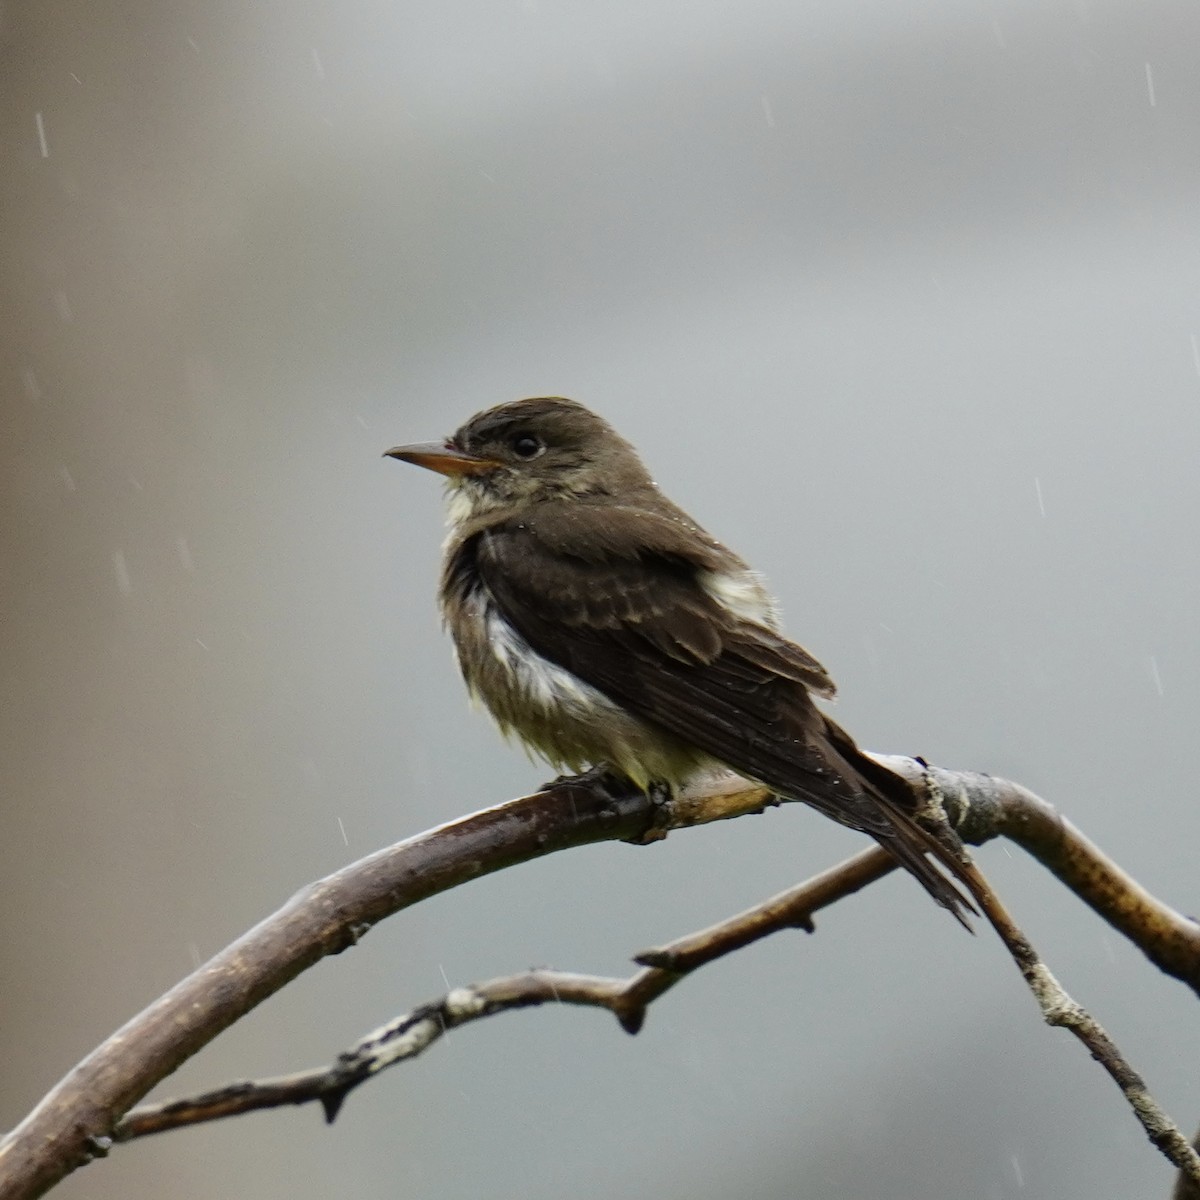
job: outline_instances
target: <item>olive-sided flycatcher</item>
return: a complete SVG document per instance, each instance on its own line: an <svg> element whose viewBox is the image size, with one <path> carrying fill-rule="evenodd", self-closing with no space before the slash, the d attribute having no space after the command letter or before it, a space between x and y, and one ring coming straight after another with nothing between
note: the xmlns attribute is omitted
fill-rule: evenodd
<svg viewBox="0 0 1200 1200"><path fill-rule="evenodd" d="M963 868L954 855L912 820L919 799L909 782L862 753L849 735L814 705L813 697L832 698L835 684L817 659L778 632L777 608L759 576L660 492L633 448L606 421L575 401L550 396L506 403L475 415L446 441L394 447L386 455L436 471L448 479L449 521L439 600L468 689L486 705L500 727L560 770L605 765L639 785L676 788L699 770L721 765L876 839L944 906L961 918L964 900L928 856L961 878Z"/></svg>

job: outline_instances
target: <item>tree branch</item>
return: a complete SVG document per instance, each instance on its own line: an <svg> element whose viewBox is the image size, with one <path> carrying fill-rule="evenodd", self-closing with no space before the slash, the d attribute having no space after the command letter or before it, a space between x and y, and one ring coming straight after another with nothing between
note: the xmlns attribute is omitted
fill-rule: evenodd
<svg viewBox="0 0 1200 1200"><path fill-rule="evenodd" d="M1117 931L1138 947L1155 966L1189 986L1200 998L1200 924L1154 897L1046 801L1018 783L984 775L924 767L926 778L940 791L949 822L964 841L976 846L1001 835L1021 846ZM892 769L913 777L923 768L912 759L876 756Z"/></svg>
<svg viewBox="0 0 1200 1200"><path fill-rule="evenodd" d="M25 1200L44 1194L62 1178L106 1151L119 1118L152 1088L217 1035L317 961L351 947L379 921L419 901L480 876L571 847L613 840L649 841L664 837L668 829L757 812L777 802L764 790L728 775L700 781L668 806L595 772L446 824L377 852L303 889L279 909L147 1007L76 1065L0 1143L0 1199Z"/></svg>
<svg viewBox="0 0 1200 1200"><path fill-rule="evenodd" d="M613 1013L628 1034L639 1032L650 1004L694 970L782 928L797 927L813 931L812 914L892 871L896 862L880 848L872 848L755 908L662 948L643 952L635 958L646 968L625 979L543 970L529 971L451 990L442 998L420 1006L364 1036L329 1066L261 1081L234 1083L199 1096L135 1108L115 1127L113 1141L122 1141L255 1110L319 1101L331 1122L351 1090L386 1068L418 1055L451 1029L496 1013L553 1002L605 1008Z"/></svg>
<svg viewBox="0 0 1200 1200"><path fill-rule="evenodd" d="M552 1002L606 1008L630 1034L640 1031L649 1005L694 970L770 934L795 927L814 933L813 914L889 873L897 864L882 848L873 847L806 882L716 925L635 957L644 969L625 979L542 970L522 973L454 989L438 1000L423 1005L377 1029L343 1052L331 1066L258 1082L236 1083L196 1097L136 1108L115 1128L114 1140L122 1141L255 1110L319 1101L331 1123L351 1090L386 1069L420 1054L452 1028L501 1012ZM1098 1022L1075 1002L1051 973L973 864L967 866L973 897L1010 952L1049 1025L1063 1027L1077 1037L1117 1083L1151 1142L1194 1184L1200 1185L1200 1159Z"/></svg>
<svg viewBox="0 0 1200 1200"><path fill-rule="evenodd" d="M191 1105L197 1120L248 1110L252 1088L278 1105L319 1098L332 1116L350 1088L378 1071L379 1052L394 1062L426 1048L445 1028L497 1012L553 1000L607 1007L632 1031L640 1024L646 1005L692 969L783 927L811 927L811 912L889 872L892 860L875 848L727 922L640 957L646 968L624 981L549 972L526 973L450 993L371 1034L329 1068L255 1084L239 1084L172 1106L150 1106L119 1120L151 1087L225 1028L320 958L345 949L386 916L469 879L569 847L607 840L653 841L669 830L759 811L776 800L733 776L712 776L661 804L594 773L456 821L379 852L301 891L288 904L163 996L74 1068L0 1145L0 1199L19 1200L43 1194L61 1178L108 1148L114 1136L125 1139L190 1121L176 1119ZM886 758L887 765L925 778L962 834L975 844L1002 833L1022 843L1163 969L1195 987L1200 975L1200 937L1194 924L1153 899L1032 793L1000 779L928 769L911 760ZM1094 1052L1109 1053L1102 1031L1061 991L1030 949L1023 970L1048 1020L1072 1028ZM1200 1164L1180 1153L1170 1131L1144 1103L1144 1086L1112 1050L1107 1067L1160 1143L1198 1180ZM1006 916L993 896L983 910L1002 937ZM1008 919L1010 952L1027 943Z"/></svg>

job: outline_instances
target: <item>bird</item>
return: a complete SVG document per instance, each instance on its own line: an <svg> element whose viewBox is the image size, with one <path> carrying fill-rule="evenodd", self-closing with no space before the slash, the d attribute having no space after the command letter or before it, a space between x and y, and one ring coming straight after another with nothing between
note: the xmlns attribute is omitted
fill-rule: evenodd
<svg viewBox="0 0 1200 1200"><path fill-rule="evenodd" d="M446 478L448 523L439 588L439 608L468 691L487 709L501 730L562 772L602 768L645 790L664 789L671 795L700 772L723 767L873 838L943 906L970 928L963 911L975 909L946 874L967 883L963 862L956 852L914 821L920 798L911 782L869 756L814 701L835 697L834 681L816 658L781 632L778 608L762 577L663 494L631 444L597 413L571 399L550 395L507 402L475 414L445 440L394 446L384 455L437 472Z"/></svg>

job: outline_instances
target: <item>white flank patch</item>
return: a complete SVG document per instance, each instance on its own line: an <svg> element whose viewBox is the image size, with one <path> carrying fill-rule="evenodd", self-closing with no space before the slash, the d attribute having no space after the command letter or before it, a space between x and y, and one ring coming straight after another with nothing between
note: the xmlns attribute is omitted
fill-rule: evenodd
<svg viewBox="0 0 1200 1200"><path fill-rule="evenodd" d="M778 620L777 607L767 591L761 577L757 572L748 570L739 572L723 572L707 571L699 573L697 580L704 591L717 603L741 619L773 628Z"/></svg>
<svg viewBox="0 0 1200 1200"><path fill-rule="evenodd" d="M611 710L615 707L607 697L569 672L538 655L492 604L488 604L485 617L487 641L500 664L512 677L515 688L545 710L563 709L583 715L586 719L595 719L601 710Z"/></svg>

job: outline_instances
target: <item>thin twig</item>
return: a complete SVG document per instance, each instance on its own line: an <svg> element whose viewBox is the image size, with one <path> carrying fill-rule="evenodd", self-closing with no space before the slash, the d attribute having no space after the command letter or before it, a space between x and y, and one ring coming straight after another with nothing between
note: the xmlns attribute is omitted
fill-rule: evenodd
<svg viewBox="0 0 1200 1200"><path fill-rule="evenodd" d="M1066 1029L1077 1038L1117 1084L1149 1139L1190 1181L1200 1186L1200 1158L1176 1124L1155 1101L1142 1078L1131 1066L1102 1026L1080 1005L1074 1001L1040 958L1029 940L1019 928L977 868L972 864L966 869L973 877L971 891L986 917L1004 943L1035 998L1047 1024Z"/></svg>
<svg viewBox="0 0 1200 1200"><path fill-rule="evenodd" d="M1200 1200L1200 1185L1196 1184L1185 1172L1181 1171L1177 1174L1171 1200ZM1194 1136L1191 1143L1193 1149L1200 1152L1200 1131Z"/></svg>
<svg viewBox="0 0 1200 1200"><path fill-rule="evenodd" d="M269 1079L234 1083L193 1097L137 1107L114 1128L113 1141L121 1141L257 1110L319 1101L332 1122L350 1091L386 1068L419 1055L450 1029L502 1012L553 1002L604 1008L613 1013L627 1033L639 1032L650 1004L693 971L754 941L785 928L813 929L812 915L895 869L894 859L875 846L726 922L635 957L645 967L626 979L544 970L526 972L454 989L438 1000L423 1004L363 1037L328 1066Z"/></svg>
<svg viewBox="0 0 1200 1200"><path fill-rule="evenodd" d="M955 830L972 833L972 818L979 822L984 814L996 814L993 823L997 833L1019 831L1022 840L1041 861L1082 894L1087 902L1124 933L1133 912L1149 919L1153 947L1161 954L1164 929L1177 929L1182 918L1151 897L1032 791L1004 781L999 796L992 789L972 814L969 786L963 776L946 778L947 773L926 768L924 781L935 810L953 810ZM1043 961L972 860L964 859L965 880L972 896L1012 957L1048 1024L1070 1031L1114 1080L1151 1142L1194 1184L1200 1185L1200 1156L1151 1095L1142 1077L1133 1069L1103 1027L1068 994ZM947 795L942 783L950 782L955 794ZM1167 943L1177 951L1178 942Z"/></svg>
<svg viewBox="0 0 1200 1200"><path fill-rule="evenodd" d="M668 972L644 970L627 980L547 970L535 970L454 989L441 998L422 1005L380 1027L340 1054L330 1066L259 1081L239 1082L189 1098L134 1108L115 1128L112 1139L119 1142L244 1113L283 1106L319 1102L332 1123L350 1091L387 1068L417 1056L452 1029L494 1014L553 1002L605 1008L614 1013L629 1032L636 1032L647 1005L679 977L667 979Z"/></svg>

